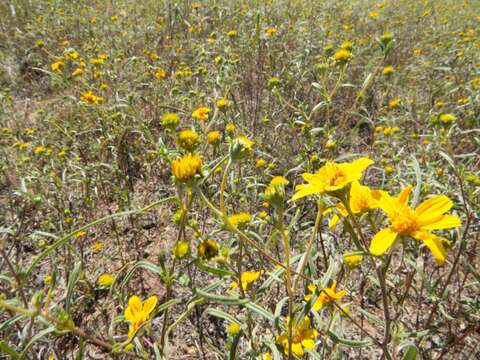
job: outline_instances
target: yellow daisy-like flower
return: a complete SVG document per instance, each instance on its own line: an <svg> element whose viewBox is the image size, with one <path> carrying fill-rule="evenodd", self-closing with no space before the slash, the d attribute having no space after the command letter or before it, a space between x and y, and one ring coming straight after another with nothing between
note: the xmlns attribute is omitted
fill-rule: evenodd
<svg viewBox="0 0 480 360"><path fill-rule="evenodd" d="M192 117L200 121L204 121L204 120L208 119L209 114L211 111L211 109L203 106L196 109L192 112Z"/></svg>
<svg viewBox="0 0 480 360"><path fill-rule="evenodd" d="M229 216L228 219L231 224L237 227L238 226L242 226L247 224L251 221L251 217L252 218L250 214L246 212L240 212L240 213Z"/></svg>
<svg viewBox="0 0 480 360"><path fill-rule="evenodd" d="M87 91L81 95L80 100L85 103L96 105L100 104L103 102L103 98L95 95L92 91Z"/></svg>
<svg viewBox="0 0 480 360"><path fill-rule="evenodd" d="M362 263L363 259L363 256L361 255L350 254L347 254L343 255L343 260L346 265L351 269L352 269L358 266Z"/></svg>
<svg viewBox="0 0 480 360"><path fill-rule="evenodd" d="M180 158L176 159L172 162L172 172L176 180L183 183L193 179L195 175L200 175L202 168L202 161L199 155L189 153Z"/></svg>
<svg viewBox="0 0 480 360"><path fill-rule="evenodd" d="M72 72L72 76L75 77L81 76L84 72L82 68L77 68Z"/></svg>
<svg viewBox="0 0 480 360"><path fill-rule="evenodd" d="M156 69L154 74L157 79L162 79L166 77L166 73L164 69L160 68L158 68Z"/></svg>
<svg viewBox="0 0 480 360"><path fill-rule="evenodd" d="M310 319L305 316L301 323L293 332L292 343L291 345L292 353L300 357L304 355L304 348L311 350L315 349L315 339L318 335L318 331L310 327ZM288 332L285 332L276 338L277 342L282 345L285 355L288 355L289 349L289 341ZM288 319L287 321L287 329L290 325Z"/></svg>
<svg viewBox="0 0 480 360"><path fill-rule="evenodd" d="M456 116L452 114L448 113L446 114L441 114L439 117L440 122L441 122L444 124L448 124L452 123L456 121Z"/></svg>
<svg viewBox="0 0 480 360"><path fill-rule="evenodd" d="M227 32L227 36L231 38L235 38L237 35L238 34L236 30L231 30Z"/></svg>
<svg viewBox="0 0 480 360"><path fill-rule="evenodd" d="M227 108L229 104L228 100L227 100L223 98L219 99L217 99L216 102L216 106L220 109L222 110L223 109Z"/></svg>
<svg viewBox="0 0 480 360"><path fill-rule="evenodd" d="M346 49L340 49L334 54L334 58L337 62L341 63L345 63L348 62L352 55L350 51Z"/></svg>
<svg viewBox="0 0 480 360"><path fill-rule="evenodd" d="M243 290L246 291L250 291L254 282L260 277L261 273L260 271L252 272L253 271L249 271L247 272L243 272L241 275L241 285ZM238 284L235 280L231 285L231 288L234 289L238 288Z"/></svg>
<svg viewBox="0 0 480 360"><path fill-rule="evenodd" d="M177 127L180 121L180 118L178 114L174 113L164 113L162 117L162 126L163 126L168 129L173 129Z"/></svg>
<svg viewBox="0 0 480 360"><path fill-rule="evenodd" d="M52 71L56 72L60 72L65 66L63 62L62 61L58 61L53 63L52 62L51 67Z"/></svg>
<svg viewBox="0 0 480 360"><path fill-rule="evenodd" d="M221 140L221 133L218 131L212 131L207 134L207 142L212 145L217 145Z"/></svg>
<svg viewBox="0 0 480 360"><path fill-rule="evenodd" d="M184 149L188 150L190 151L194 149L199 145L200 141L199 134L192 130L182 130L178 135L177 141L178 145Z"/></svg>
<svg viewBox="0 0 480 360"><path fill-rule="evenodd" d="M157 296L151 296L143 302L138 296L133 296L129 298L128 306L126 309L124 314L125 320L130 321L130 326L128 334L129 339L133 337L141 325L149 319L151 313L154 309L157 303Z"/></svg>
<svg viewBox="0 0 480 360"><path fill-rule="evenodd" d="M235 322L231 322L227 327L226 332L231 335L235 335L239 332L241 327L240 324L239 324Z"/></svg>
<svg viewBox="0 0 480 360"><path fill-rule="evenodd" d="M198 256L201 258L207 259L208 260L218 255L218 246L217 242L213 239L206 239L200 243L197 249Z"/></svg>
<svg viewBox="0 0 480 360"><path fill-rule="evenodd" d="M385 75L388 76L388 75L392 75L395 71L395 70L393 66L387 66L385 67L384 67L382 72L384 76Z"/></svg>
<svg viewBox="0 0 480 360"><path fill-rule="evenodd" d="M274 27L269 27L265 29L265 33L269 36L271 37L275 34L277 33L277 29Z"/></svg>
<svg viewBox="0 0 480 360"><path fill-rule="evenodd" d="M347 294L346 290L342 290L336 293L336 283L334 280L331 287L327 287L322 289L317 298L312 306L313 310L318 311L324 307L332 303L340 300ZM307 287L311 293L306 295L304 299L309 302L318 287L312 284Z"/></svg>
<svg viewBox="0 0 480 360"><path fill-rule="evenodd" d="M312 194L333 192L342 189L349 184L360 179L363 173L367 167L375 162L365 156L350 163L342 163L328 162L323 166L314 174L308 173L303 173L303 177L307 184L297 185L296 192L292 198L293 201Z"/></svg>
<svg viewBox="0 0 480 360"><path fill-rule="evenodd" d="M398 98L394 99L390 101L389 100L388 107L392 108L396 108L400 105L401 101L401 99Z"/></svg>
<svg viewBox="0 0 480 360"><path fill-rule="evenodd" d="M98 283L101 287L105 288L109 288L113 282L114 281L114 277L111 275L107 273L103 273L105 274L100 275L98 279Z"/></svg>
<svg viewBox="0 0 480 360"><path fill-rule="evenodd" d="M393 197L382 191L379 206L387 215L390 222L390 226L378 232L373 238L370 245L370 250L371 254L378 256L383 254L391 248L398 236L409 237L423 241L432 253L438 265L443 265L446 258L446 251L444 247L444 243L449 243L447 239L438 237L428 230L448 229L461 226L461 221L456 215L443 215L452 208L453 204L451 200L444 195L438 195L423 202L415 209L410 208L407 203L412 189L411 187L405 187L397 197Z"/></svg>
<svg viewBox="0 0 480 360"><path fill-rule="evenodd" d="M358 181L354 181L351 185L349 199L349 203L350 209L353 214L361 214L378 207L378 201L380 198L381 193L377 190L373 190L366 186L361 185ZM338 203L336 208L340 214L344 217L348 217L348 212L343 205L344 204ZM329 226L331 229L334 228L340 219L338 215L334 214L329 222ZM324 214L332 211L332 208L325 210Z"/></svg>

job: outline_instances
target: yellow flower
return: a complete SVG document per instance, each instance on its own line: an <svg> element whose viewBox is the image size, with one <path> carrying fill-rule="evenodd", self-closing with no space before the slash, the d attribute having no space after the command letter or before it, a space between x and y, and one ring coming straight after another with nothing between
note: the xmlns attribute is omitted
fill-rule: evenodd
<svg viewBox="0 0 480 360"><path fill-rule="evenodd" d="M73 60L77 60L79 56L79 55L77 51L73 49L70 49L66 51L64 55L66 60L70 61Z"/></svg>
<svg viewBox="0 0 480 360"><path fill-rule="evenodd" d="M227 32L227 36L231 38L233 38L237 36L237 31L235 30L231 30Z"/></svg>
<svg viewBox="0 0 480 360"><path fill-rule="evenodd" d="M240 277L242 289L245 291L250 291L254 282L260 277L261 273L260 271L252 272L253 271L249 271L247 272L243 272ZM235 281L231 283L231 288L234 289L238 287L238 283Z"/></svg>
<svg viewBox="0 0 480 360"><path fill-rule="evenodd" d="M452 114L448 113L450 114L441 114L439 118L440 121L445 124L449 124L455 122L456 120L456 116Z"/></svg>
<svg viewBox="0 0 480 360"><path fill-rule="evenodd" d="M200 141L199 136L195 131L189 130L182 130L178 135L177 141L178 145L184 149L191 151L197 147Z"/></svg>
<svg viewBox="0 0 480 360"><path fill-rule="evenodd" d="M216 100L216 105L219 109L223 109L227 108L229 104L227 100L223 98L219 99Z"/></svg>
<svg viewBox="0 0 480 360"><path fill-rule="evenodd" d="M334 58L337 62L342 63L346 63L350 59L352 54L351 53L349 50L344 49L340 49L334 54Z"/></svg>
<svg viewBox="0 0 480 360"><path fill-rule="evenodd" d="M34 149L34 153L38 155L42 154L46 152L46 148L42 146L38 146Z"/></svg>
<svg viewBox="0 0 480 360"><path fill-rule="evenodd" d="M105 274L100 275L98 279L98 283L101 287L105 288L109 288L113 282L114 281L114 277L111 275L107 273L103 273Z"/></svg>
<svg viewBox="0 0 480 360"><path fill-rule="evenodd" d="M197 175L201 175L202 165L202 161L199 155L189 153L180 158L176 159L172 162L172 172L176 180L180 182L186 182L192 179Z"/></svg>
<svg viewBox="0 0 480 360"><path fill-rule="evenodd" d="M218 255L218 247L217 242L213 239L206 239L199 244L197 251L199 257L202 258L209 260L214 257Z"/></svg>
<svg viewBox="0 0 480 360"><path fill-rule="evenodd" d="M212 145L214 145L218 144L221 140L221 135L219 131L212 131L207 134L207 142Z"/></svg>
<svg viewBox="0 0 480 360"><path fill-rule="evenodd" d="M227 327L226 332L231 335L236 335L239 331L241 327L240 324L239 324L235 322L231 322Z"/></svg>
<svg viewBox="0 0 480 360"><path fill-rule="evenodd" d="M129 298L128 306L125 311L124 316L126 320L130 322L130 326L128 334L128 338L132 338L143 323L149 319L151 313L154 309L157 303L157 296L151 296L143 302L138 296L133 296Z"/></svg>
<svg viewBox="0 0 480 360"><path fill-rule="evenodd" d="M385 67L384 67L382 72L384 76L385 75L388 76L388 75L392 75L395 71L395 70L393 66L387 66Z"/></svg>
<svg viewBox="0 0 480 360"><path fill-rule="evenodd" d="M162 117L162 124L165 128L170 129L175 129L178 125L180 121L179 115L175 113L165 113Z"/></svg>
<svg viewBox="0 0 480 360"><path fill-rule="evenodd" d="M344 255L343 256L343 260L346 265L351 269L356 267L361 264L362 260L363 262L363 257L362 255L346 254Z"/></svg>
<svg viewBox="0 0 480 360"><path fill-rule="evenodd" d="M270 353L264 353L262 356L262 360L272 360L272 357Z"/></svg>
<svg viewBox="0 0 480 360"><path fill-rule="evenodd" d="M102 103L103 102L103 98L95 95L92 91L88 91L81 95L80 100L85 103L93 104L97 105Z"/></svg>
<svg viewBox="0 0 480 360"><path fill-rule="evenodd" d="M361 214L370 210L374 209L378 207L378 201L380 198L380 192L376 190L372 190L367 186L361 185L358 181L354 181L351 185L349 199L349 203L350 209L353 214ZM336 208L340 214L344 217L348 217L348 212L343 205L344 204L338 203ZM338 215L334 214L329 222L329 226L331 229L334 228L340 219ZM331 207L330 209L325 210L324 214L332 211Z"/></svg>
<svg viewBox="0 0 480 360"><path fill-rule="evenodd" d="M238 160L243 158L247 156L251 153L254 143L254 142L247 138L246 136L241 135L234 139L234 140L231 146L230 151L231 156L234 160Z"/></svg>
<svg viewBox="0 0 480 360"><path fill-rule="evenodd" d="M201 106L203 107L196 108L192 113L192 117L200 121L203 121L207 119L211 110L210 108Z"/></svg>
<svg viewBox="0 0 480 360"><path fill-rule="evenodd" d="M351 51L353 47L353 45L352 41L348 40L344 40L340 46L341 49L344 49L348 51Z"/></svg>
<svg viewBox="0 0 480 360"><path fill-rule="evenodd" d="M322 289L319 294L312 306L313 310L317 311L330 304L337 301L341 300L346 294L346 290L342 290L336 293L336 283L334 280L331 287L327 287ZM304 299L307 301L310 301L314 293L316 292L317 288L314 284L307 286L311 293L306 295Z"/></svg>
<svg viewBox="0 0 480 360"><path fill-rule="evenodd" d="M166 77L166 73L165 70L161 68L157 68L155 71L155 77L158 79L162 79Z"/></svg>
<svg viewBox="0 0 480 360"><path fill-rule="evenodd" d="M75 77L81 76L83 73L83 69L79 68L77 68L72 72L72 76Z"/></svg>
<svg viewBox="0 0 480 360"><path fill-rule="evenodd" d="M227 124L225 128L226 133L231 136L231 134L232 136L235 130L235 126L232 124Z"/></svg>
<svg viewBox="0 0 480 360"><path fill-rule="evenodd" d="M263 168L267 163L267 161L263 159L258 159L256 162L256 167L259 168Z"/></svg>
<svg viewBox="0 0 480 360"><path fill-rule="evenodd" d="M265 29L265 33L269 36L271 37L275 34L277 33L277 29L274 27L269 27Z"/></svg>
<svg viewBox="0 0 480 360"><path fill-rule="evenodd" d="M293 201L312 194L330 192L339 190L351 183L359 180L367 167L375 162L365 156L350 163L342 163L328 162L315 173L304 173L303 177L307 184L297 185L296 192L292 198Z"/></svg>
<svg viewBox="0 0 480 360"><path fill-rule="evenodd" d="M304 318L300 325L295 329L293 329L292 343L291 345L292 353L300 357L304 355L304 348L311 350L315 349L315 339L318 335L318 331L310 327L310 320L308 317L304 317ZM278 344L282 345L285 355L288 355L289 349L289 342L288 331L275 338ZM291 325L289 320L287 320L287 328Z"/></svg>
<svg viewBox="0 0 480 360"><path fill-rule="evenodd" d="M386 165L384 169L387 174L390 174L394 172L394 167L390 165Z"/></svg>
<svg viewBox="0 0 480 360"><path fill-rule="evenodd" d="M240 212L240 213L229 216L228 219L231 224L236 227L241 226L243 226L247 224L251 221L251 216L249 213L245 212Z"/></svg>
<svg viewBox="0 0 480 360"><path fill-rule="evenodd" d="M457 216L451 215L444 215L444 213L451 209L453 205L452 201L447 197L443 195L438 195L423 202L415 209L410 208L407 203L412 187L405 187L397 197L392 197L387 192L382 192L379 202L379 206L387 215L390 222L390 226L378 232L373 238L370 245L370 252L377 256L381 255L390 249L398 236L409 237L423 241L425 245L429 248L438 265L443 265L446 258L446 252L443 243L448 243L448 239L440 238L428 231L430 230L447 229L461 226L461 221Z"/></svg>
<svg viewBox="0 0 480 360"><path fill-rule="evenodd" d="M388 107L392 108L396 108L400 105L401 99L397 98L395 99L394 99L390 101L389 100Z"/></svg>
<svg viewBox="0 0 480 360"><path fill-rule="evenodd" d="M190 247L188 242L182 241L178 243L177 243L174 248L173 250L173 254L175 258L179 260L184 258L188 256L190 251Z"/></svg>
<svg viewBox="0 0 480 360"><path fill-rule="evenodd" d="M56 72L60 72L64 67L65 66L63 62L62 61L59 61L52 63L51 66L52 71Z"/></svg>

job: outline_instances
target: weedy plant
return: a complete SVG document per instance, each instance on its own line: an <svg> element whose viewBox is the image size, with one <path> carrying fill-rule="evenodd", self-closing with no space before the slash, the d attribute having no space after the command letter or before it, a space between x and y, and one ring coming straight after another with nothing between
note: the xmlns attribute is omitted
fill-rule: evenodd
<svg viewBox="0 0 480 360"><path fill-rule="evenodd" d="M0 4L0 81L1 161L0 182L0 352L13 359L275 359L468 359L479 355L480 316L479 229L480 6L468 1L216 1L6 1Z"/></svg>

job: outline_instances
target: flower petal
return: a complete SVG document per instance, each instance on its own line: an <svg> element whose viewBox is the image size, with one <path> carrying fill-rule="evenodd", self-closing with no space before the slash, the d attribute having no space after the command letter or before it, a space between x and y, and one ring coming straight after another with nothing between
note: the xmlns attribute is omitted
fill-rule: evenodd
<svg viewBox="0 0 480 360"><path fill-rule="evenodd" d="M321 192L321 188L318 186L313 185L309 184L301 184L303 185L298 185L296 188L296 192L292 197L292 201L295 201L306 196L317 193Z"/></svg>
<svg viewBox="0 0 480 360"><path fill-rule="evenodd" d="M128 307L133 315L141 311L142 307L142 302L139 296L134 295L129 298Z"/></svg>
<svg viewBox="0 0 480 360"><path fill-rule="evenodd" d="M301 345L306 348L310 350L313 350L315 347L315 342L311 339L304 339L301 341Z"/></svg>
<svg viewBox="0 0 480 360"><path fill-rule="evenodd" d="M422 202L415 210L415 214L417 217L419 222L426 224L432 219L436 219L445 213L452 208L453 204L449 198L444 195L439 195Z"/></svg>
<svg viewBox="0 0 480 360"><path fill-rule="evenodd" d="M422 230L434 230L454 228L461 226L461 220L457 216L453 215L443 215L434 219L428 219L427 223L417 220L419 225Z"/></svg>
<svg viewBox="0 0 480 360"><path fill-rule="evenodd" d="M399 202L403 204L407 204L408 200L412 190L412 188L411 186L407 186L401 191L397 198Z"/></svg>
<svg viewBox="0 0 480 360"><path fill-rule="evenodd" d="M157 303L157 297L155 296L150 296L148 299L143 302L143 312L147 313L145 314L150 314L153 310L155 307Z"/></svg>
<svg viewBox="0 0 480 360"><path fill-rule="evenodd" d="M442 243L442 239L431 233L422 231L418 231L413 234L414 239L422 240L429 249L434 257L438 265L442 266L445 262L446 256L446 251Z"/></svg>
<svg viewBox="0 0 480 360"><path fill-rule="evenodd" d="M389 227L378 232L373 238L370 245L370 253L376 256L380 256L391 248L398 234L391 229Z"/></svg>
<svg viewBox="0 0 480 360"><path fill-rule="evenodd" d="M293 353L298 356L303 356L304 354L303 348L301 343L292 343L292 353ZM287 349L287 354L288 352L288 347Z"/></svg>

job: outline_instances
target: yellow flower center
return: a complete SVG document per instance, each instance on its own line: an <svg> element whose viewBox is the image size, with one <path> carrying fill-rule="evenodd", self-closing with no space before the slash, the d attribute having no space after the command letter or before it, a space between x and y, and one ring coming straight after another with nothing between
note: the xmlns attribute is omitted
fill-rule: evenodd
<svg viewBox="0 0 480 360"><path fill-rule="evenodd" d="M391 222L393 230L401 235L407 235L412 233L418 229L418 224L417 224L415 215L413 210L406 206L402 206L395 212L391 218Z"/></svg>

